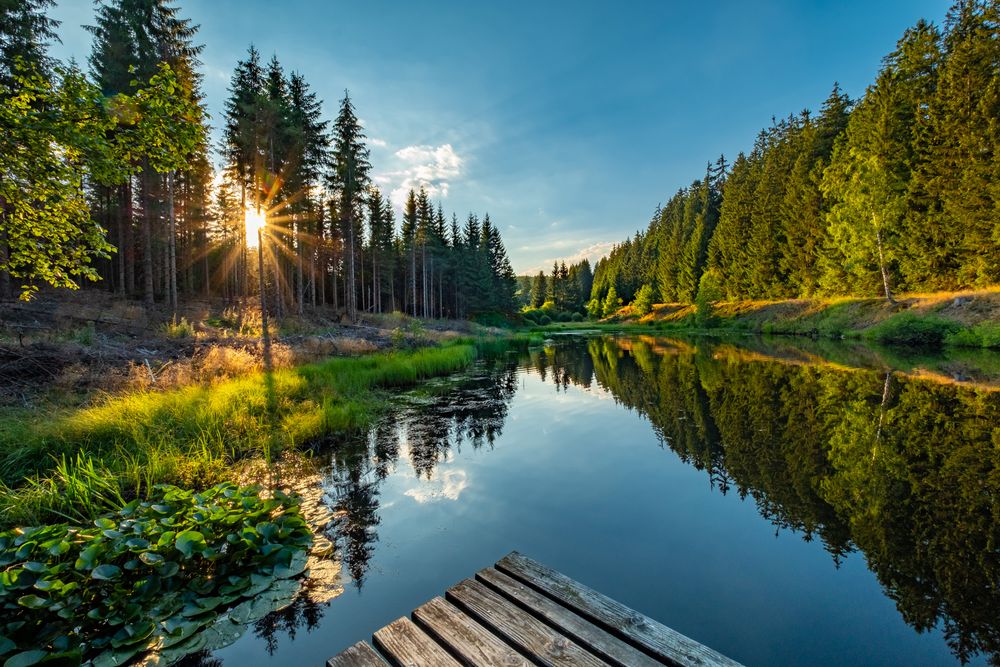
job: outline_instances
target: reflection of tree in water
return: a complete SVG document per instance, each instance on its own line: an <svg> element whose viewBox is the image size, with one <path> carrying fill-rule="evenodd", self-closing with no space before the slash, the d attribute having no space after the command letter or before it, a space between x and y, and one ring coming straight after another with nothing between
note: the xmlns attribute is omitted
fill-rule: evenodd
<svg viewBox="0 0 1000 667"><path fill-rule="evenodd" d="M407 410L397 416L400 433L408 445L410 463L419 477L430 478L438 462L444 459L452 449L459 451L464 443L469 442L475 450L486 444L492 445L502 432L511 401L517 389L517 367L515 362L488 361L475 373L447 392L431 397L415 409Z"/></svg>
<svg viewBox="0 0 1000 667"><path fill-rule="evenodd" d="M268 654L273 656L277 649L279 637L286 636L290 640L294 640L299 629L314 630L322 618L327 602L320 602L312 593L312 589L326 584L308 577L302 581L302 586L291 603L282 609L271 613L253 624L254 635L264 641ZM203 667L214 667L212 664Z"/></svg>
<svg viewBox="0 0 1000 667"><path fill-rule="evenodd" d="M941 625L954 654L964 662L981 652L1000 665L1000 393L910 380L874 371L847 372L820 365L734 361L703 343L698 349L682 343L646 338L591 338L583 349L593 364L596 380L623 405L648 417L664 443L688 463L706 471L713 486L753 498L761 514L779 527L799 531L808 539L819 538L837 563L857 547L906 621L921 632ZM527 364L539 373L580 384L579 361L560 367L559 354L535 353ZM580 355L581 342L571 341L562 349Z"/></svg>
<svg viewBox="0 0 1000 667"><path fill-rule="evenodd" d="M189 654L178 661L172 664L176 667L223 667L222 660L212 657L211 653L206 650L202 650L195 653Z"/></svg>
<svg viewBox="0 0 1000 667"><path fill-rule="evenodd" d="M453 449L457 450L467 441L476 449L487 443L492 444L502 431L510 403L517 389L516 362L486 361L476 367L474 371L445 390L401 407L379 423L366 437L337 447L323 485L338 516L336 540L338 551L357 588L361 590L378 538L377 527L380 523L379 508L379 485L391 473L405 441L410 462L417 475L429 479L438 463Z"/></svg>

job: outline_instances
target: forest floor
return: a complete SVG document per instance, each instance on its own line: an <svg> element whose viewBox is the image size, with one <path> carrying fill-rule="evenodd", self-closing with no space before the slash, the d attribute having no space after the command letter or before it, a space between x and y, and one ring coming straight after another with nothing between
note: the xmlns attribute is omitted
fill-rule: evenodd
<svg viewBox="0 0 1000 667"><path fill-rule="evenodd" d="M629 305L600 323L605 326L652 328L666 330L723 330L836 338L863 338L885 343L948 345L967 347L1000 347L1000 286L980 290L898 295L895 304L881 298L843 298L721 302L713 304L711 318L699 318L695 306L686 304L657 304L649 314L640 317Z"/></svg>
<svg viewBox="0 0 1000 667"><path fill-rule="evenodd" d="M162 390L244 375L264 368L259 308L215 301L193 301L181 305L176 318L162 305L148 312L139 301L124 299L93 289L72 293L45 293L31 302L0 302L0 406L39 407L47 404L84 405L96 398L142 390ZM396 313L388 315L363 314L356 323L348 323L341 312L328 307L280 318L270 324L273 339L272 356L275 368L288 368L335 356L355 356L381 351L418 348L469 335L488 335L497 332L463 321L424 321Z"/></svg>

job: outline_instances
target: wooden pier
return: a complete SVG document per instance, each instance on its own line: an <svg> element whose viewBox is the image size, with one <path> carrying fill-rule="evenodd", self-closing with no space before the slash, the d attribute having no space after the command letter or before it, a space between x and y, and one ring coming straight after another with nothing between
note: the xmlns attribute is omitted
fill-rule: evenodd
<svg viewBox="0 0 1000 667"><path fill-rule="evenodd" d="M361 641L327 661L327 667L384 667L388 664L406 667L475 665L490 666L566 665L639 667L661 665L738 667L739 663L515 551L488 568L448 589L444 598L437 597L413 611L411 618L401 618L374 633L371 645Z"/></svg>

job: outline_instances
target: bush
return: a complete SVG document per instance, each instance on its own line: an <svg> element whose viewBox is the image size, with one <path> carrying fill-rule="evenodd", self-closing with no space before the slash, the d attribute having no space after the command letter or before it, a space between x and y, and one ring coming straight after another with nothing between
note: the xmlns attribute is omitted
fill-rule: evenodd
<svg viewBox="0 0 1000 667"><path fill-rule="evenodd" d="M586 308L588 317L595 320L600 319L603 307L601 302L599 299L593 298L587 303Z"/></svg>
<svg viewBox="0 0 1000 667"><path fill-rule="evenodd" d="M180 321L173 320L172 322L166 324L165 329L166 335L171 338L188 338L194 335L194 328L183 316Z"/></svg>
<svg viewBox="0 0 1000 667"><path fill-rule="evenodd" d="M652 287L648 284L642 286L638 291L632 304L635 311L639 316L644 316L650 313L652 309L654 295Z"/></svg>
<svg viewBox="0 0 1000 667"><path fill-rule="evenodd" d="M965 347L994 348L1000 348L1000 324L988 322L984 322L968 328L962 328L948 334L945 338L945 344Z"/></svg>
<svg viewBox="0 0 1000 667"><path fill-rule="evenodd" d="M602 313L605 318L609 317L615 314L622 305L622 299L618 297L615 287L612 285L607 294L603 303Z"/></svg>
<svg viewBox="0 0 1000 667"><path fill-rule="evenodd" d="M572 315L565 311L559 311L555 317L556 321L561 322L567 322L571 321Z"/></svg>
<svg viewBox="0 0 1000 667"><path fill-rule="evenodd" d="M700 278L695 303L696 308L695 319L696 325L700 327L712 327L715 323L715 317L713 311L713 303L722 299L722 293L720 276L713 269L704 272Z"/></svg>
<svg viewBox="0 0 1000 667"><path fill-rule="evenodd" d="M571 321L576 322L582 322L584 318L582 314L577 312L574 312L571 317Z"/></svg>
<svg viewBox="0 0 1000 667"><path fill-rule="evenodd" d="M552 320L548 315L543 315L538 318L538 324L543 326L551 324Z"/></svg>
<svg viewBox="0 0 1000 667"><path fill-rule="evenodd" d="M924 317L911 313L900 313L869 329L866 333L866 337L877 342L918 346L940 346L948 336L956 334L961 327L955 322L935 317Z"/></svg>

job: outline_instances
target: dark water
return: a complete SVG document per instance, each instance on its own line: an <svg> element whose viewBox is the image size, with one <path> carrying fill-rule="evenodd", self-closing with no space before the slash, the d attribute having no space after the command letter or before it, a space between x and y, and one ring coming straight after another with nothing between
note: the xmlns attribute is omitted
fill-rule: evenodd
<svg viewBox="0 0 1000 667"><path fill-rule="evenodd" d="M1000 390L997 356L917 357L833 344L810 346L752 340L733 343L630 337L568 337L528 353L482 364L473 372L410 395L367 440L331 453L324 483L331 507L343 512L337 543L345 592L328 602L312 603L306 597L212 656L226 666L318 664L515 548L748 665L937 665L1000 662Z"/></svg>

